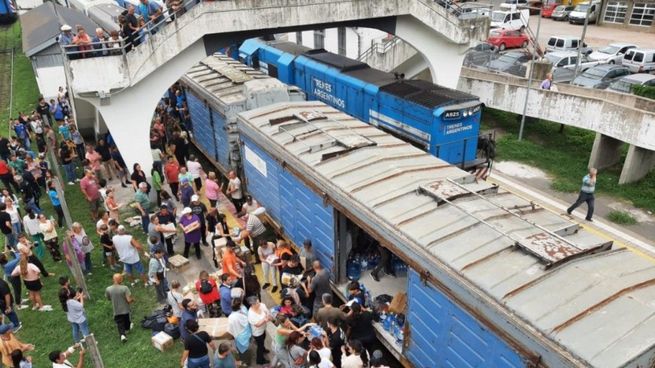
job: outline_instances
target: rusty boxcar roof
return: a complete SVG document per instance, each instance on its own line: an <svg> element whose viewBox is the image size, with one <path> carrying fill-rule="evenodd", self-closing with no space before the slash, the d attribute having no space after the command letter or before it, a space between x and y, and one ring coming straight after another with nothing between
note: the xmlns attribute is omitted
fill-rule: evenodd
<svg viewBox="0 0 655 368"><path fill-rule="evenodd" d="M242 113L239 119L240 132L295 170L343 206L351 208L368 222L374 224L403 250L417 257L420 266L433 275L453 274L459 286L480 297L481 304L472 306L497 323L505 317L521 329L522 336L514 326L496 326L514 338L522 338L529 347L543 346L542 362L549 365L586 365L602 367L620 367L648 361L653 355L655 338L655 263L626 249L608 250L612 243L587 231L574 222L546 210L534 203L487 182L476 182L471 175L396 138L319 102L297 102L272 105Z"/></svg>

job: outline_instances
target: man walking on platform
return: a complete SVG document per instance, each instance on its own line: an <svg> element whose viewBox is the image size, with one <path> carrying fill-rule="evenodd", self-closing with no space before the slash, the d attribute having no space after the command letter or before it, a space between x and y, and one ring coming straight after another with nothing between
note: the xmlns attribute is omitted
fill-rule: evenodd
<svg viewBox="0 0 655 368"><path fill-rule="evenodd" d="M582 203L586 202L588 207L587 214L585 220L592 222L592 218L594 210L594 203L595 199L594 195L596 180L597 173L597 169L593 168L590 168L588 174L583 177L581 190L579 196L575 203L570 206L567 210L567 214L571 215L572 211L579 207Z"/></svg>

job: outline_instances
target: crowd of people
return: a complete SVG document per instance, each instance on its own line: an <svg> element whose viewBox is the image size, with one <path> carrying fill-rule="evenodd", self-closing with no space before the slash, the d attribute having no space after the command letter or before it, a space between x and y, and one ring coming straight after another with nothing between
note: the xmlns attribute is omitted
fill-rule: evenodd
<svg viewBox="0 0 655 368"><path fill-rule="evenodd" d="M44 260L47 249L53 262L66 262L70 267L76 259L87 278L93 275L95 254L100 253L103 266L114 272L111 285L105 290L105 297L111 302L118 339L125 343L133 326L131 310L134 299L131 289L140 283L152 290L161 306L166 306L174 317L185 348L180 361L188 367L230 367L254 363L265 366L328 368L333 367L380 367L382 363L367 305L358 286L353 284L352 302L341 308L333 306L329 272L314 255L311 240L307 240L299 253L286 241L275 234L259 217L266 210L245 192L236 171L228 172L224 183L216 172L206 170L190 150L187 130L189 119L183 91L174 85L162 100L153 119L150 140L154 164L150 173L145 173L137 162L129 170L109 133L93 144L86 143L67 114L70 109L64 89L49 103L40 98L36 109L11 121L12 137L0 137L0 177L4 184L0 200L0 227L6 239L5 251L0 257L6 281L0 280L0 304L9 323L0 325L2 340L13 341L0 346L3 362L8 367L30 367L29 352L34 346L20 342L15 334L22 326L16 310L52 311L52 306L41 297L42 278L56 276L47 270ZM68 358L79 348L79 368L83 365L84 347L80 342L93 330L86 316L84 291L71 286L67 276L60 276L59 302L70 324L74 345L70 350L52 352L49 357L54 367L69 366ZM65 171L59 183L78 185L94 221L99 243L94 245L83 226L77 222L66 224L54 174L46 157L50 151ZM188 259L192 250L197 261L209 252L215 270L206 269L199 273L194 294L183 291L179 280L169 280L170 258L177 253ZM234 341L214 344L212 337L199 329L198 318L223 316L228 318L228 330ZM146 240L143 245L122 223L127 214L127 221L138 218ZM281 298L281 305L264 305L261 291ZM53 209L51 214L44 213L41 204L42 193L46 192ZM228 217L233 217L240 224L236 230L228 226ZM133 193L128 204L119 201L130 189ZM255 267L261 267L263 279L259 280L255 273ZM23 288L28 290L29 299L22 299Z"/></svg>
<svg viewBox="0 0 655 368"><path fill-rule="evenodd" d="M116 4L125 10L118 17L118 30L107 31L101 28L93 30L86 30L82 25L76 25L74 30L68 23L61 26L58 41L68 55L72 59L118 55L129 51L134 47L147 41L150 36L156 33L165 21L165 12L169 12L169 19L174 20L176 16L183 14L186 10L196 4L196 2L188 2L184 5L182 0L166 0L166 9L158 2L151 0L140 0L137 5L125 0L116 0Z"/></svg>
<svg viewBox="0 0 655 368"><path fill-rule="evenodd" d="M356 281L350 284L349 304L335 307L330 282L330 274L314 253L311 240L307 239L299 251L273 232L259 217L266 211L244 191L236 171L228 172L225 182L218 181L216 172L206 171L190 151L187 139L188 115L184 93L178 86L172 86L162 100L154 117L150 135L154 164L150 182L135 169L133 173L136 207L141 219L151 253L148 277L157 289L158 300L166 303L179 322L179 330L185 349L179 361L190 368L209 367L212 360L214 367L236 367L238 362L267 366L327 368L382 367L383 363L373 326L373 316L362 288ZM175 225L184 240L182 255L187 259L192 248L198 261L203 257L203 246L210 247L217 274L202 269L194 283L196 295L184 294L178 282L167 283L165 272L167 259L175 255ZM234 339L233 343L213 344L211 336L199 329L198 318L227 316L229 333ZM262 292L281 297L281 305L265 305L262 301ZM229 229L227 217L233 217L239 224L238 229ZM261 267L263 280L255 276L255 267ZM266 337L272 341L271 350L267 349ZM201 199L203 195L207 199L208 207ZM175 203L181 203L179 215ZM147 193L154 189L153 198Z"/></svg>

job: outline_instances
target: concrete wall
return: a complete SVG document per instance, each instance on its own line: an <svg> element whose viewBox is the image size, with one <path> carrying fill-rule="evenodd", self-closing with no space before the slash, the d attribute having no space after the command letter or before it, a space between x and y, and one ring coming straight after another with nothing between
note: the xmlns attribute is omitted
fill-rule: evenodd
<svg viewBox="0 0 655 368"><path fill-rule="evenodd" d="M527 115L590 130L648 150L655 150L655 101L636 96L600 90L582 88L568 85L558 85L559 92L540 90L536 81L529 94ZM463 68L458 87L459 90L477 95L489 107L520 114L523 110L527 81L523 78L501 75L473 69Z"/></svg>

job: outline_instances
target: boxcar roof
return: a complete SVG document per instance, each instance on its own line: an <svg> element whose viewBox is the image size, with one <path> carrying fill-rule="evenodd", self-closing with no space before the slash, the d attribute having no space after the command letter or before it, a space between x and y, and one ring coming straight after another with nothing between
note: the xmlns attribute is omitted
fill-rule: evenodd
<svg viewBox="0 0 655 368"><path fill-rule="evenodd" d="M214 100L224 104L231 104L245 101L244 86L247 83L251 84L253 83L266 84L272 87L283 88L284 84L274 78L272 78L260 71L247 66L223 54L217 53L204 59L198 64L190 69L181 79L188 83L195 83L206 92L205 98Z"/></svg>
<svg viewBox="0 0 655 368"><path fill-rule="evenodd" d="M314 101L276 104L242 113L238 119L240 131L275 157L291 167L338 203L387 236L387 240L431 275L453 275L459 284L483 301L479 307L493 316L504 316L545 349L573 365L579 364L616 368L651 356L655 342L655 266L651 260L625 249L607 250L612 244L570 221L504 189L483 181L476 182L471 175L396 138L319 102ZM506 325L498 327L516 338L515 328Z"/></svg>

